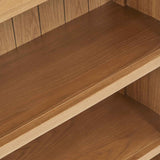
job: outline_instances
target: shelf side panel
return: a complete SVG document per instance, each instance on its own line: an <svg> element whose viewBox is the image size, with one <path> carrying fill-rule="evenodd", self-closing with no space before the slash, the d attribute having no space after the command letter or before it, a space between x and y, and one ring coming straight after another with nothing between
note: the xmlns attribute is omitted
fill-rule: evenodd
<svg viewBox="0 0 160 160"><path fill-rule="evenodd" d="M160 69L159 69L148 75L131 85L127 88L127 94L131 97L135 99L141 103L144 104L150 108L157 113L160 114L160 98L159 100L160 94ZM158 20L160 20L160 1L158 0L127 0L127 5L146 14L151 16Z"/></svg>

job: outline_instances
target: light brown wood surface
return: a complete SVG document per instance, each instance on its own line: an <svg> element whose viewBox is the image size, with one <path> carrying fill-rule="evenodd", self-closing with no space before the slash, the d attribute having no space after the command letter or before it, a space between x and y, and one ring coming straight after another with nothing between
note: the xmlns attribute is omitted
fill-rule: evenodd
<svg viewBox="0 0 160 160"><path fill-rule="evenodd" d="M63 0L47 0L49 1L39 6L40 15L40 19L42 34L46 33L46 32L50 31L55 28L65 23L64 11L64 7Z"/></svg>
<svg viewBox="0 0 160 160"><path fill-rule="evenodd" d="M6 55L0 57L0 83L4 85L0 85L0 99L1 103L0 110L0 153L1 157L19 148L29 142L38 137L97 103L157 68L160 66L160 39L159 35L160 31L160 24L149 17L139 13L131 9L122 7L112 3L110 3L65 25L49 33ZM99 23L95 21L96 18Z"/></svg>
<svg viewBox="0 0 160 160"><path fill-rule="evenodd" d="M112 0L101 0L101 5L103 5L111 1Z"/></svg>
<svg viewBox="0 0 160 160"><path fill-rule="evenodd" d="M128 0L113 0L114 2L123 6L127 5L126 4L126 1Z"/></svg>
<svg viewBox="0 0 160 160"><path fill-rule="evenodd" d="M65 18L66 20L65 13L65 5L63 0L48 0L50 1L44 3L39 6L38 7L37 11L34 11L34 14L32 9L27 12L28 16L27 17L29 18L26 18L25 14L20 15L16 23L18 23L17 26L21 28L19 28L17 30L15 42L17 38L18 43L18 47L20 45L26 44L25 43L34 39L38 36L40 36L39 31L43 34L65 23ZM10 23L6 22L5 22L1 24L1 31L5 33L3 33L3 39L2 37L3 42L2 47L0 45L0 55L4 54L9 51L13 49L17 46L17 44L15 47L12 42L8 42L8 38L10 38L10 33L12 36L12 31L14 31L14 27L13 26L11 27ZM80 1L79 5L77 2L71 3L70 0L66 0L66 4L69 3L70 9L69 11L68 9L68 15L71 15L73 19L74 18L78 16L80 16L85 13L87 9L88 3L88 0L86 0L87 2L87 3L80 0ZM24 11L30 9L24 8L23 8L25 5L23 5L24 2L20 0L10 0L11 1L6 0L11 4L15 1L22 3L23 7L19 7ZM96 4L97 0L94 0L92 5L91 6L95 8L100 6ZM30 2L35 4L39 1L45 1L43 0L30 0ZM36 28L38 24L38 21L39 18L40 22L39 29L37 27L37 32L34 31L34 28ZM101 0L101 5L106 3L110 0ZM71 9L79 7L77 8L80 8L76 11ZM35 17L35 22L32 22L33 18L33 14ZM28 5L29 0L26 0L26 5ZM6 6L7 5L6 1L3 0L3 4L4 2ZM4 34L8 33L6 34L8 34L7 39ZM30 22L28 25L28 21L32 21L31 25ZM23 16L23 20L21 19ZM13 12L8 12L11 13ZM30 18L29 16L30 13ZM38 19L37 18L38 14ZM6 31L7 28L7 32Z"/></svg>
<svg viewBox="0 0 160 160"><path fill-rule="evenodd" d="M101 0L89 0L89 10L92 10L101 6Z"/></svg>
<svg viewBox="0 0 160 160"><path fill-rule="evenodd" d="M88 0L65 0L65 10L66 22L68 22L88 12Z"/></svg>
<svg viewBox="0 0 160 160"><path fill-rule="evenodd" d="M0 23L4 22L4 21L8 20L13 17L30 9L46 1L47 0L0 0Z"/></svg>
<svg viewBox="0 0 160 160"><path fill-rule="evenodd" d="M128 95L145 105L149 107L153 110L159 114L160 114L160 82L160 69L156 70L158 71L155 71L149 75L138 81L132 85L128 87ZM157 19L160 20L160 1L158 0L128 0L127 3L129 6L134 8L140 11Z"/></svg>
<svg viewBox="0 0 160 160"><path fill-rule="evenodd" d="M112 96L76 117L68 121L62 125L39 138L20 149L19 150L4 158L1 160L45 160L54 160L52 159L61 160L128 160L142 160L145 155L145 160L149 160L159 153L160 153L160 117L145 107L126 97L117 94ZM146 155L149 151L152 155ZM155 148L149 147L154 145ZM154 149L156 149L156 153L154 153ZM146 154L146 150L148 151Z"/></svg>
<svg viewBox="0 0 160 160"><path fill-rule="evenodd" d="M155 18L159 20L160 20L160 1L158 0L127 0L127 2L128 6L132 7L142 12Z"/></svg>
<svg viewBox="0 0 160 160"><path fill-rule="evenodd" d="M0 55L1 55L15 48L16 47L15 44L14 34L12 26L12 22L13 21L9 20L5 22L0 24Z"/></svg>
<svg viewBox="0 0 160 160"><path fill-rule="evenodd" d="M127 88L127 95L128 95L136 100L141 103L149 107L153 110L159 114L160 114L160 68L155 71L151 73L143 78L137 81L133 84L128 87Z"/></svg>
<svg viewBox="0 0 160 160"><path fill-rule="evenodd" d="M111 0L89 0L89 10L92 10L101 6L110 1Z"/></svg>
<svg viewBox="0 0 160 160"><path fill-rule="evenodd" d="M16 42L17 46L19 46L32 40L38 37L39 35L40 37L40 26L39 22L38 13L37 7L34 8L17 16L13 18L15 33L16 38Z"/></svg>

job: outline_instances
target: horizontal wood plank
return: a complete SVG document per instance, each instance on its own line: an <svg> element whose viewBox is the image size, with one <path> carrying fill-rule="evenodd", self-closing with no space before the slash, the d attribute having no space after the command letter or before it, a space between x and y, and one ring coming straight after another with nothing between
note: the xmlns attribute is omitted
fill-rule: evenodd
<svg viewBox="0 0 160 160"><path fill-rule="evenodd" d="M1 0L0 3L0 23L1 23L13 17L30 9L48 0Z"/></svg>
<svg viewBox="0 0 160 160"><path fill-rule="evenodd" d="M59 160L63 160L67 159L72 160L111 160L115 159L120 160L149 160L159 153L160 153L160 117L147 108L124 96L123 96L117 94L112 96L83 113L76 117L68 121L64 124L46 134L13 153L1 160L11 160L15 159L22 160L49 160L54 159Z"/></svg>
<svg viewBox="0 0 160 160"><path fill-rule="evenodd" d="M147 16L128 8L124 8L116 4L110 3L106 5L54 30L51 32L7 54L0 57L0 84L0 100L0 155L2 157L17 149L80 113L114 93L152 71L160 66L160 23Z"/></svg>

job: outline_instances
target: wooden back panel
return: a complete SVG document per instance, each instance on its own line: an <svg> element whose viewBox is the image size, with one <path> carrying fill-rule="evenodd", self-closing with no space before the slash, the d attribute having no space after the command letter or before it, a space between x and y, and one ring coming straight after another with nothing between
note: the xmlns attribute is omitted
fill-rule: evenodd
<svg viewBox="0 0 160 160"><path fill-rule="evenodd" d="M129 96L135 99L141 103L144 104L159 114L160 114L160 68L159 68L143 78L137 81L128 87L127 86L126 92ZM160 20L160 0L127 0L127 5L137 10L153 17L158 20Z"/></svg>
<svg viewBox="0 0 160 160"><path fill-rule="evenodd" d="M0 55L4 54L9 51L30 41L61 25L72 20L73 19L86 13L91 10L96 8L110 1L111 0L48 0L48 2L46 2L36 7L17 16L7 21L0 24Z"/></svg>
<svg viewBox="0 0 160 160"><path fill-rule="evenodd" d="M155 18L159 20L160 20L160 0L127 0L127 5L133 8L135 8L135 9L140 11Z"/></svg>

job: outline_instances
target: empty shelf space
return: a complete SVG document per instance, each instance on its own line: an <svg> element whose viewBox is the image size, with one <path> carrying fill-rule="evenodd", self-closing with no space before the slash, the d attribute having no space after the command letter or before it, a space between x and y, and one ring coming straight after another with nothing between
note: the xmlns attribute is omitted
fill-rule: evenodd
<svg viewBox="0 0 160 160"><path fill-rule="evenodd" d="M112 3L106 5L54 30L39 38L11 52L0 57L0 135L0 158L10 153L49 131L106 98L131 83L157 68L160 66L160 23L151 18L126 7L124 8Z"/></svg>
<svg viewBox="0 0 160 160"><path fill-rule="evenodd" d="M59 160L127 160L132 160L143 159L148 160L153 157L160 152L160 117L145 107L126 97L119 94L116 94L112 96L96 105L92 108L84 112L44 135L40 137L32 142L1 160L25 160L50 160L54 159Z"/></svg>
<svg viewBox="0 0 160 160"><path fill-rule="evenodd" d="M28 10L48 0L0 0L0 23L1 23L21 13L23 13L23 12Z"/></svg>

